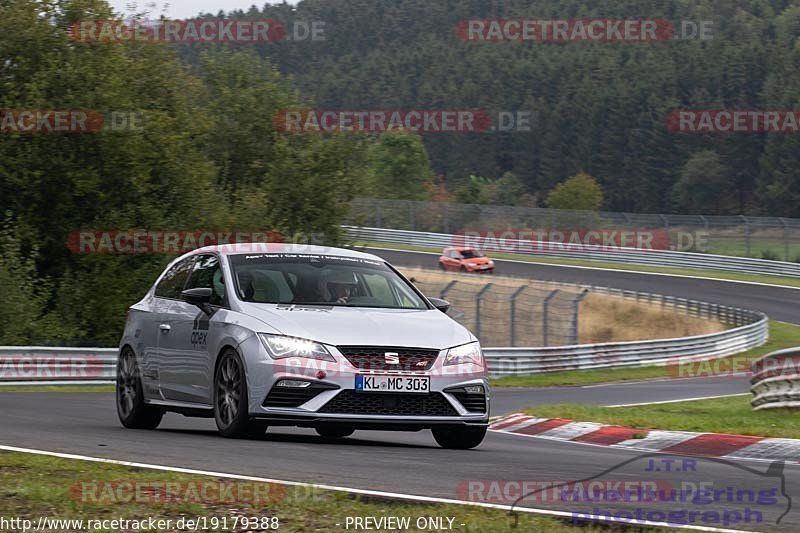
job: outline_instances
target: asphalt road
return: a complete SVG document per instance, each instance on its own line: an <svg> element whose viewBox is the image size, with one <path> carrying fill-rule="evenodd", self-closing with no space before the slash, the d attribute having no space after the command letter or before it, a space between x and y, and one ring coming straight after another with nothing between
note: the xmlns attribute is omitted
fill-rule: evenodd
<svg viewBox="0 0 800 533"><path fill-rule="evenodd" d="M604 483L626 481L635 488L653 482L661 490L677 490L675 502L597 501L560 496L551 491L526 495L519 505L581 513L591 509L637 512L684 512L672 518L700 525L735 529L796 531L800 525L800 509L790 510L778 526L776 522L792 505L783 494L800 495L800 465L788 464L764 476L769 464L743 461L731 462L695 458L696 463L661 463L666 455L647 456L631 451L504 434L490 433L479 449L468 451L438 449L429 432L409 433L356 432L351 438L326 442L310 430L272 428L263 439L231 440L217 436L213 421L170 414L156 431L124 430L117 422L112 393L0 393L0 444L221 472L451 499L473 499L509 504L522 494L517 483L562 483L590 478ZM724 282L498 261L498 272L515 276L583 283L652 292L760 310L777 320L800 323L796 290ZM657 381L582 387L565 387L536 390L510 389L494 391L493 415L507 413L528 405L564 402L609 405L733 394L748 390L745 377ZM435 255L375 250L394 265L435 265ZM703 500L685 501L689 490L698 488L715 490ZM765 496L750 502L752 494ZM720 521L727 512L727 524Z"/></svg>
<svg viewBox="0 0 800 533"><path fill-rule="evenodd" d="M797 304L800 299L800 289L757 285L705 279L689 278L615 271L566 267L533 263L516 262L496 260L496 270L499 275L574 283L579 283L666 295L760 311L776 320L800 325L800 308ZM400 266L419 266L433 268L437 266L437 255L429 253L367 249L366 251L379 255L391 263Z"/></svg>
<svg viewBox="0 0 800 533"><path fill-rule="evenodd" d="M564 496L551 490L526 496L519 504L531 507L550 508L579 513L594 509L649 513L658 512L694 512L694 524L718 527L723 513L728 513L730 528L757 530L796 530L800 522L800 510L791 510L778 527L775 522L791 505L780 489L782 476L788 494L800 494L800 466L786 465L781 475L766 477L768 463L750 462L730 463L698 458L684 464L680 458L669 467L661 461L672 456L647 456L628 451L503 434L491 433L477 450L466 451L439 449L428 432L408 433L356 432L353 437L336 442L326 442L309 430L274 428L258 440L231 440L217 436L212 420L167 415L158 431L126 430L117 423L112 393L0 393L0 444L179 467L451 499L481 499L493 494L508 505L520 495L517 482L526 480L535 491L539 483L563 483L592 478L607 490L622 480L633 493L648 483L670 498L675 494L675 502L641 503L633 495L621 503L609 497L589 502L585 496ZM755 503L737 503L735 494L756 494L760 491L776 495ZM699 489L720 491L709 500L693 502L689 496ZM715 512L717 517L699 512Z"/></svg>

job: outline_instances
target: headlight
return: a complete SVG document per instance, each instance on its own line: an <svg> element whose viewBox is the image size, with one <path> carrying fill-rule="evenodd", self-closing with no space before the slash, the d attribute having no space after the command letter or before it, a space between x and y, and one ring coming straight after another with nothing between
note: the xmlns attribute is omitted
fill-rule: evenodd
<svg viewBox="0 0 800 533"><path fill-rule="evenodd" d="M484 361L480 345L477 341L472 343L456 347L449 349L445 357L444 366L460 364L472 364L483 367L484 365Z"/></svg>
<svg viewBox="0 0 800 533"><path fill-rule="evenodd" d="M489 260L488 263L488 264L493 266L495 264L493 260Z"/></svg>
<svg viewBox="0 0 800 533"><path fill-rule="evenodd" d="M293 357L299 357L334 362L336 361L333 357L322 344L309 340L285 336L266 334L261 333L259 337L266 348L270 356L274 359L283 359Z"/></svg>

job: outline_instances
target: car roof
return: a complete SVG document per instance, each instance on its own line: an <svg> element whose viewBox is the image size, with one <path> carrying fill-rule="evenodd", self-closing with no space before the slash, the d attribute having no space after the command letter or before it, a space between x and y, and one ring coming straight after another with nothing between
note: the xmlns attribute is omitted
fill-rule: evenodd
<svg viewBox="0 0 800 533"><path fill-rule="evenodd" d="M475 250L476 248L475 247L463 246L453 246L445 248L448 250L463 251L471 250Z"/></svg>
<svg viewBox="0 0 800 533"><path fill-rule="evenodd" d="M209 246L197 249L187 253L183 257L204 253L214 253L225 256L245 254L251 255L256 254L265 254L288 253L300 255L330 255L384 261L384 259L374 255L350 249L324 246L276 243L235 243L221 245Z"/></svg>

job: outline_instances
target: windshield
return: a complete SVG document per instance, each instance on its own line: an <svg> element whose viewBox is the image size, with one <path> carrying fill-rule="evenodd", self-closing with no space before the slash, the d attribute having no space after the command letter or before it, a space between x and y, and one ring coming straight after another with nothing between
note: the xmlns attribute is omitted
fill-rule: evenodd
<svg viewBox="0 0 800 533"><path fill-rule="evenodd" d="M484 257L484 254L478 250L471 250L467 249L469 250L464 250L460 253L464 259L468 259L479 258Z"/></svg>
<svg viewBox="0 0 800 533"><path fill-rule="evenodd" d="M241 300L254 303L367 307L401 309L430 309L411 285L383 262L360 258L330 255L302 255L286 253L277 254L235 255L230 257L236 291Z"/></svg>

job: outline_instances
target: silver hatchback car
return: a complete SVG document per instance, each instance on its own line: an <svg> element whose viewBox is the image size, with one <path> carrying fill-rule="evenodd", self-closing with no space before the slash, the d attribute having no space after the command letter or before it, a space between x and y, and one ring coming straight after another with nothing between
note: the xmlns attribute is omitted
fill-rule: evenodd
<svg viewBox="0 0 800 533"><path fill-rule="evenodd" d="M190 416L213 417L221 434L229 437L258 436L270 426L313 427L324 438L344 438L358 429L417 431L430 428L436 441L445 448L469 449L479 445L485 436L489 415L489 390L484 359L477 339L465 328L447 316L448 302L427 297L390 265L377 256L344 249L278 244L237 244L198 249L173 261L142 300L130 308L121 342L117 373L117 410L121 423L128 428L156 428L167 411Z"/></svg>

